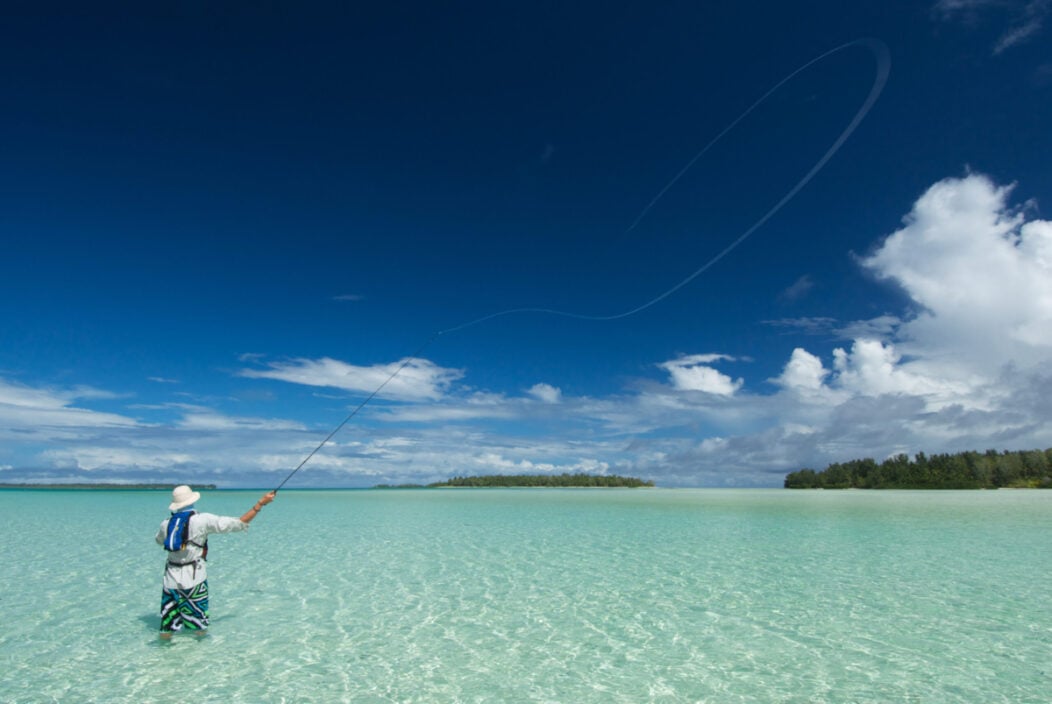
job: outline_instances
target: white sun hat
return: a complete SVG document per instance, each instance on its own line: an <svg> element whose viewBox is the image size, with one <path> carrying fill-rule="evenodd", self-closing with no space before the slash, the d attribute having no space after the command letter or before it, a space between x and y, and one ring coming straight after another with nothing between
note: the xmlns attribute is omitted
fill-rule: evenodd
<svg viewBox="0 0 1052 704"><path fill-rule="evenodd" d="M176 511L182 508L193 504L200 499L200 493L193 491L188 485L182 485L175 487L172 493L173 500L169 507L170 511Z"/></svg>

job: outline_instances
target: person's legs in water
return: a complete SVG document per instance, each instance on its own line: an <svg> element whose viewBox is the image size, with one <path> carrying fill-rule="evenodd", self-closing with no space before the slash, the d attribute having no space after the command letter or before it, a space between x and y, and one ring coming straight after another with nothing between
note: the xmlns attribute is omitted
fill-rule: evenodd
<svg viewBox="0 0 1052 704"><path fill-rule="evenodd" d="M162 590L161 620L160 629L162 638L170 638L172 633L179 632L184 630L193 632L197 635L205 635L209 625L208 604L208 586L206 581L188 590L174 589L166 589Z"/></svg>

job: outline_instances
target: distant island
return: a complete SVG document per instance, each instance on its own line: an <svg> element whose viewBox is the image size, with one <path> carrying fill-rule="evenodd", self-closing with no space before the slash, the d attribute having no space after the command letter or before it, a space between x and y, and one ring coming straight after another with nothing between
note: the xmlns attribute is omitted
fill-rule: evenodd
<svg viewBox="0 0 1052 704"><path fill-rule="evenodd" d="M426 484L377 485L377 489L420 488L470 487L503 487L510 488L533 487L574 487L627 488L654 487L654 482L631 477L623 477L615 475L564 474L558 475L493 475L462 477L455 477L446 481Z"/></svg>
<svg viewBox="0 0 1052 704"><path fill-rule="evenodd" d="M16 488L25 489L51 489L126 490L171 490L174 485L169 483L158 484L154 483L140 483L136 484L122 483L109 483L102 482L98 483L0 483L0 489ZM214 490L218 488L213 483L204 485L195 485L196 489Z"/></svg>
<svg viewBox="0 0 1052 704"><path fill-rule="evenodd" d="M1023 488L1052 488L1052 448L1044 450L967 452L927 456L919 452L912 461L906 454L900 454L878 463L872 459L862 459L830 464L825 470L802 469L785 475L784 487L792 489L816 488L829 489L970 489Z"/></svg>

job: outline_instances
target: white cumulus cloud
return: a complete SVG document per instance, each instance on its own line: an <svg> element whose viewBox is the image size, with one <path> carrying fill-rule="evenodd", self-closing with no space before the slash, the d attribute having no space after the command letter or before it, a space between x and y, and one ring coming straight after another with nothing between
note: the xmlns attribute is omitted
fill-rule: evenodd
<svg viewBox="0 0 1052 704"><path fill-rule="evenodd" d="M528 394L546 403L554 404L559 402L561 398L561 389L545 383L537 383L528 390Z"/></svg>
<svg viewBox="0 0 1052 704"><path fill-rule="evenodd" d="M879 249L861 263L881 278L896 282L923 310L897 330L905 353L925 356L930 362L949 363L989 374L1008 362L1026 365L1047 358L1052 349L1052 223L1039 220L1026 221L1024 212L1007 207L1007 198L1012 188L995 186L986 176L973 175L960 179L947 179L932 186L915 204L903 228L888 236Z"/></svg>
<svg viewBox="0 0 1052 704"><path fill-rule="evenodd" d="M795 348L781 375L775 382L784 388L789 389L811 391L817 390L823 387L824 379L829 375L829 370L825 369L820 358L808 352L802 348Z"/></svg>
<svg viewBox="0 0 1052 704"><path fill-rule="evenodd" d="M1019 449L1052 445L1052 418L1042 390L1052 389L1052 222L1026 218L1030 209L1012 208L1007 201L1013 187L996 185L987 177L976 174L939 181L920 196L904 220L904 226L886 237L861 264L880 279L897 284L910 298L916 311L901 318L881 316L879 324L853 323L840 330L861 333L849 346L835 348L829 368L818 355L798 347L774 382L781 392L767 401L779 413L773 424L787 432L793 418L808 417L808 431L767 435L776 442L791 443L802 457L809 454L829 460L870 455L880 458L895 451L955 451L1009 446Z"/></svg>
<svg viewBox="0 0 1052 704"><path fill-rule="evenodd" d="M760 468L815 466L861 457L882 458L898 453L1049 447L1052 438L1052 223L1032 217L1033 206L1013 207L1008 203L1013 187L997 185L987 177L975 174L936 182L915 201L900 229L886 236L860 264L881 280L899 286L911 302L900 314L840 324L819 317L820 327L806 321L782 321L778 324L847 339L825 356L800 346L793 350L778 376L770 380L777 389L772 395L745 387L710 367L726 357L699 354L663 364L677 389L724 390L725 396L676 397L676 404L640 403L636 419L647 411L665 427L693 417L708 432L694 443L680 437L649 440L647 449L660 449L650 475L685 482L684 466L696 467L696 476L711 484L730 471L741 481L767 482Z"/></svg>
<svg viewBox="0 0 1052 704"><path fill-rule="evenodd" d="M734 360L730 356L719 354L699 354L680 357L657 365L669 373L672 384L675 389L683 391L697 391L722 396L732 396L745 382L740 378L736 380L712 367L711 364L723 360Z"/></svg>

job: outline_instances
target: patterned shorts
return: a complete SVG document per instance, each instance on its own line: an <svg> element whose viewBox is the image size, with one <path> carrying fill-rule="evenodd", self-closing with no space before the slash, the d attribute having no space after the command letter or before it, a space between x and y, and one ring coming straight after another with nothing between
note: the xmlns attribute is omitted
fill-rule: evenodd
<svg viewBox="0 0 1052 704"><path fill-rule="evenodd" d="M176 589L163 589L161 605L161 632L178 632L184 630L206 630L209 624L208 609L208 588L207 580L188 590Z"/></svg>

